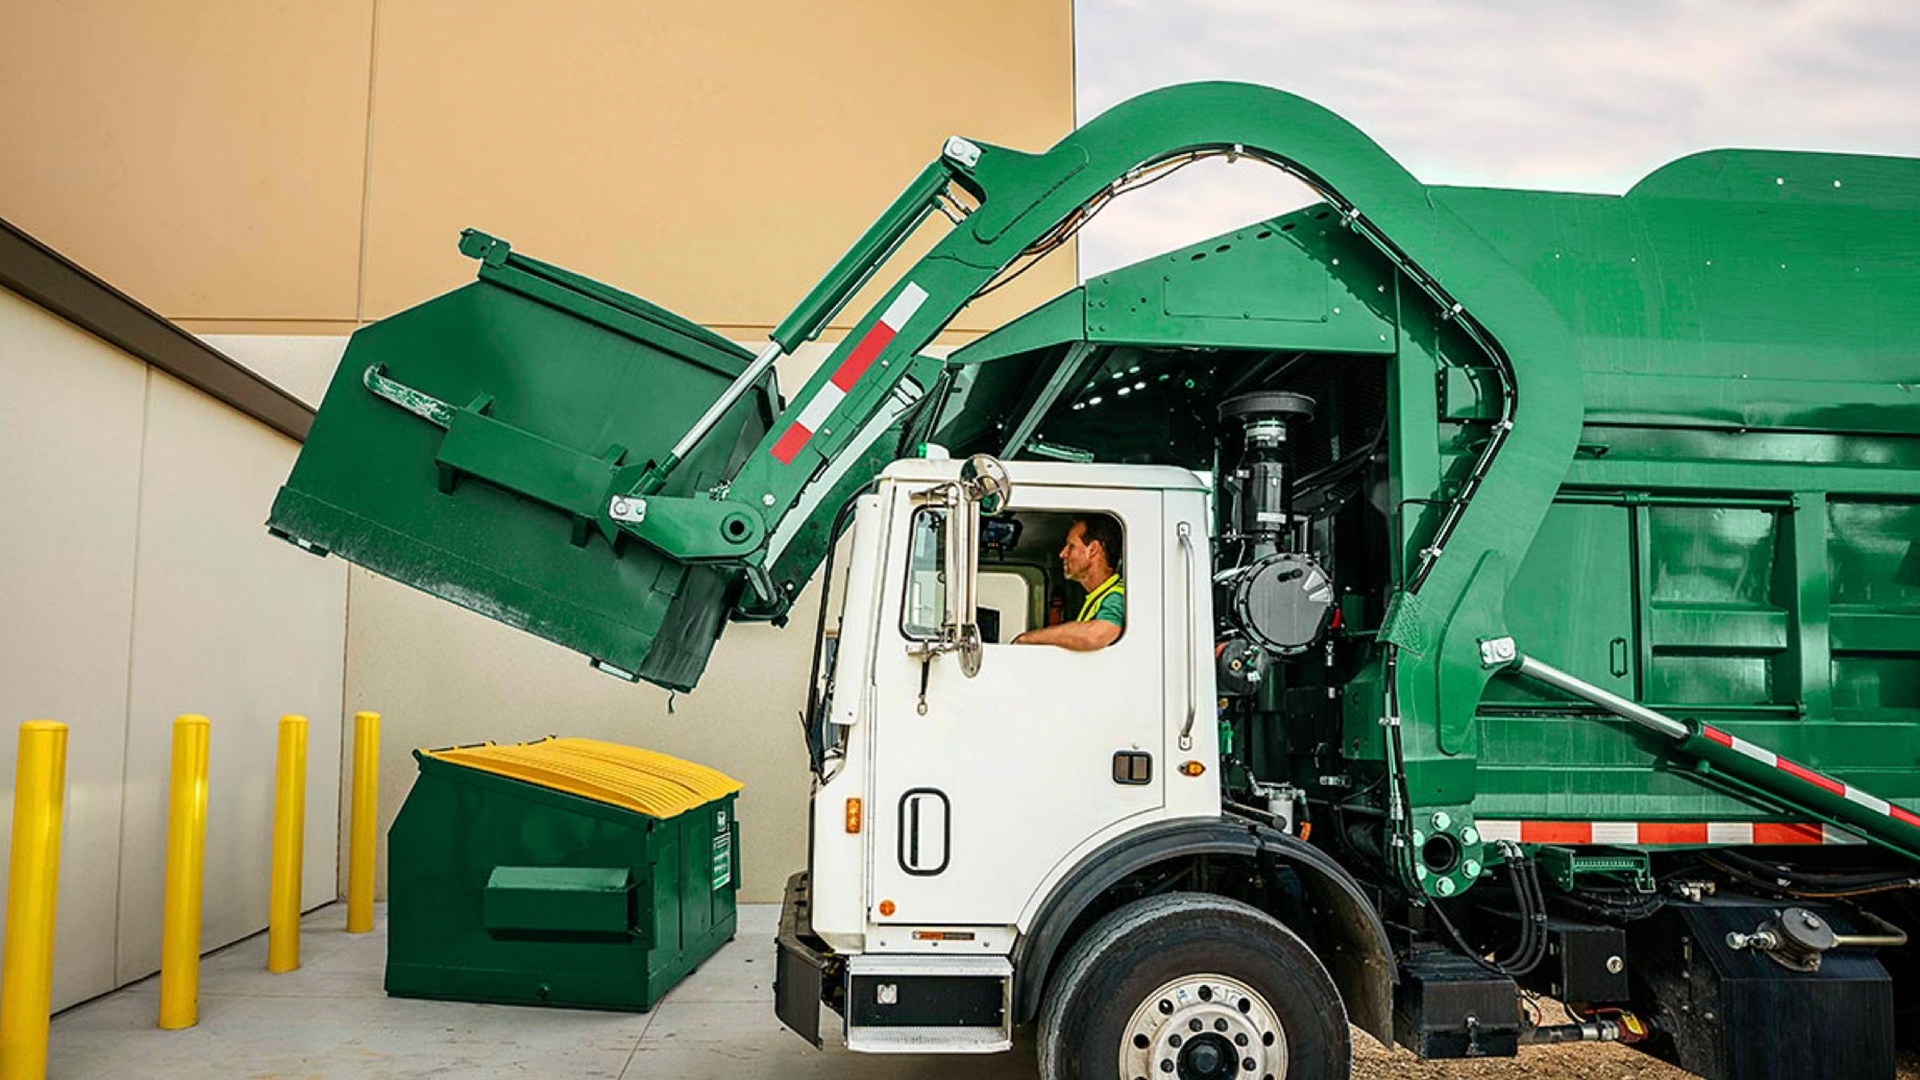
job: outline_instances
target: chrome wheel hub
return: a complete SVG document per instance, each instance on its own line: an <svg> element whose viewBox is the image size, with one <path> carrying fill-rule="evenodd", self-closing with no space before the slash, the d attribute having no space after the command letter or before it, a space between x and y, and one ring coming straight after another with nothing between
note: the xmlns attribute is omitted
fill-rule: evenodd
<svg viewBox="0 0 1920 1080"><path fill-rule="evenodd" d="M1283 1080L1287 1071L1286 1037L1273 1010L1259 993L1238 980L1215 974L1194 974L1171 981L1143 1000L1123 1030L1118 1062L1121 1080Z"/></svg>

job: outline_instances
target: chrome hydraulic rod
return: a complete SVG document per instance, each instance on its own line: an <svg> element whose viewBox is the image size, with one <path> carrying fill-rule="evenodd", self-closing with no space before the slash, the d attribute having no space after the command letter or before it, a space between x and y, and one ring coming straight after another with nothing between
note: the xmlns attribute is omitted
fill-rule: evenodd
<svg viewBox="0 0 1920 1080"><path fill-rule="evenodd" d="M786 353L779 341L770 341L749 365L733 381L722 394L695 422L672 448L660 471L669 472L695 446L752 386L756 384L779 358Z"/></svg>
<svg viewBox="0 0 1920 1080"><path fill-rule="evenodd" d="M1528 655L1519 654L1515 669L1519 673L1589 702L1675 740L1685 739L1692 732L1685 723L1661 714L1578 678Z"/></svg>
<svg viewBox="0 0 1920 1080"><path fill-rule="evenodd" d="M1513 672L1555 688L1633 722L1672 741L1679 756L1690 759L1702 779L1757 797L1762 801L1837 826L1912 859L1920 860L1920 815L1703 722L1680 720L1626 699L1518 651L1509 638L1484 643L1482 655Z"/></svg>

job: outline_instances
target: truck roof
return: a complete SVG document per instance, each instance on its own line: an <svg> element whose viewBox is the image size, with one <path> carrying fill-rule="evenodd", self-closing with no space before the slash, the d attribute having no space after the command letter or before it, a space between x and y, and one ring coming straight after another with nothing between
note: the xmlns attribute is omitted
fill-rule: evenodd
<svg viewBox="0 0 1920 1080"><path fill-rule="evenodd" d="M1189 469L1165 465L1078 463L1024 459L1004 461L1017 495L1020 484L1034 484L1055 487L1118 488L1206 491L1209 486L1200 475ZM888 465L882 474L885 479L909 481L939 482L956 479L960 462L956 459L942 458L920 459L900 459Z"/></svg>

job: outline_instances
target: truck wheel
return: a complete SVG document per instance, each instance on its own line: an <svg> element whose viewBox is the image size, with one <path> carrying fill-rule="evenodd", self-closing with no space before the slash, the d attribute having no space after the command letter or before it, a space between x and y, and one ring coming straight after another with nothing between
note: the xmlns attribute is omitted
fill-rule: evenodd
<svg viewBox="0 0 1920 1080"><path fill-rule="evenodd" d="M1037 1048L1041 1080L1299 1080L1344 1080L1351 1072L1351 1043L1344 1004L1325 969L1301 940L1274 918L1244 903L1206 894L1181 893L1143 899L1100 919L1070 950L1050 983L1040 1016Z"/></svg>

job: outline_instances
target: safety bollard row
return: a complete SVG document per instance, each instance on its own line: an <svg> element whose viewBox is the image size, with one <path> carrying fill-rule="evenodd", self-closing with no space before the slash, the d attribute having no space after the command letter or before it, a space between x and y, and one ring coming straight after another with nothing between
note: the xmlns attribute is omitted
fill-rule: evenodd
<svg viewBox="0 0 1920 1080"><path fill-rule="evenodd" d="M50 720L33 720L19 727L3 957L0 963L0 1080L43 1080L46 1074L68 726ZM175 718L172 734L158 1027L172 1031L197 1024L211 721L204 715L188 714ZM286 973L299 968L299 933L306 777L307 720L295 714L281 717L277 750L269 922L268 970ZM349 864L347 931L360 934L371 930L376 835L379 713L355 714Z"/></svg>

